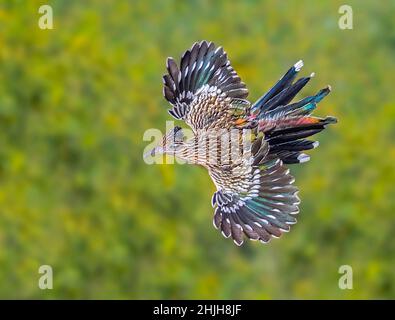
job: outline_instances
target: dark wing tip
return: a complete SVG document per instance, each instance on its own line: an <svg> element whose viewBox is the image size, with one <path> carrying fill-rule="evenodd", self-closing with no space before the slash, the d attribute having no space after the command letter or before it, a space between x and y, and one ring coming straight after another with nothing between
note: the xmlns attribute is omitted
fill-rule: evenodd
<svg viewBox="0 0 395 320"><path fill-rule="evenodd" d="M334 124L338 122L337 118L336 118L332 116L328 116L325 118L325 122L328 124Z"/></svg>

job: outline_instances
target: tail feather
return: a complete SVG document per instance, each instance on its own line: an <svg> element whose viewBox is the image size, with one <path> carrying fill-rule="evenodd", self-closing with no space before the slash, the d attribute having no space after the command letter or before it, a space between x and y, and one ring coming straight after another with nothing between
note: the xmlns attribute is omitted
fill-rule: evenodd
<svg viewBox="0 0 395 320"><path fill-rule="evenodd" d="M265 113L263 118L279 118L289 116L287 117L304 116L308 116L316 109L317 105L325 96L329 94L331 90L330 85L325 88L320 90L316 95L305 98L297 102L291 104L280 106L275 109Z"/></svg>
<svg viewBox="0 0 395 320"><path fill-rule="evenodd" d="M288 87L292 83L295 78L297 74L303 66L303 62L304 61L300 60L292 66L282 78L264 95L252 106L252 110L260 110L265 109L266 103L271 99L280 93L283 89Z"/></svg>
<svg viewBox="0 0 395 320"><path fill-rule="evenodd" d="M271 147L272 152L278 152L282 150L295 151L301 151L313 149L317 147L318 147L319 143L318 141L312 141L304 139L299 139L301 140L291 141L287 141L283 143L278 144Z"/></svg>
<svg viewBox="0 0 395 320"><path fill-rule="evenodd" d="M260 117L264 117L266 112L268 111L276 109L278 106L282 106L288 104L305 85L310 81L311 77L305 77L298 80L293 84L285 88L275 96L266 103L263 110L266 111L262 113Z"/></svg>
<svg viewBox="0 0 395 320"><path fill-rule="evenodd" d="M296 102L290 103L296 95L309 81L315 74L301 78L293 83L293 82L303 63L300 61L290 68L286 74L277 82L275 86L252 106L252 114L251 118L258 123L258 130L265 133L265 138L269 143L269 155L280 158L285 163L300 163L308 161L310 157L302 152L303 151L312 149L318 146L318 142L304 139L325 129L328 124L337 123L336 118L332 117L319 118L311 116L312 112L316 109L317 105L331 90L330 85L319 91L316 95L310 96Z"/></svg>

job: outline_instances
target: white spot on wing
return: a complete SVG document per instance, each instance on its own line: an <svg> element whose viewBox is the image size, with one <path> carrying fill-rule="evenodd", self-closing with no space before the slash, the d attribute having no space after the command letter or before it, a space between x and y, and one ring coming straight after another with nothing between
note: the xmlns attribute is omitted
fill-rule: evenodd
<svg viewBox="0 0 395 320"><path fill-rule="evenodd" d="M302 163L306 162L310 160L310 157L306 154L302 154L304 153L300 154L297 158L298 159L300 163Z"/></svg>

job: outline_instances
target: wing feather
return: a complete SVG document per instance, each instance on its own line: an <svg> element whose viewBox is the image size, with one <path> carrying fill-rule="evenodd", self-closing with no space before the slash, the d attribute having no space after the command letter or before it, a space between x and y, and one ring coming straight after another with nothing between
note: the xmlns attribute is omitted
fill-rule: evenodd
<svg viewBox="0 0 395 320"><path fill-rule="evenodd" d="M297 195L298 189L293 185L294 179L280 159L270 159L266 157L268 153L268 145L263 136L258 136L251 146L251 153L245 153L242 160L231 169L218 166L209 167L209 173L218 188L212 199L213 205L216 206L213 221L214 226L219 229L226 238L231 237L237 246L243 244L243 233L247 238L267 243L272 237L277 238L289 231L291 225L297 222L295 215L299 212L298 205L300 201Z"/></svg>
<svg viewBox="0 0 395 320"><path fill-rule="evenodd" d="M222 101L228 97L236 99L243 99L247 97L248 91L245 85L232 67L225 52L222 47L216 47L213 42L202 41L193 45L191 49L185 51L181 58L179 68L173 58L168 58L166 67L168 73L163 76L163 93L166 100L173 106L168 112L177 119L181 119L186 120L187 117L194 119L199 118L201 124L214 123L217 119L209 112L210 110L199 107L212 103L211 109L214 109L220 105L219 100L212 101L213 95L225 94L221 96ZM231 109L231 100L226 104L221 104L221 114L226 113L227 109ZM195 104L195 108L191 108L191 104L199 100L199 106ZM188 123L193 129L197 125L190 121Z"/></svg>

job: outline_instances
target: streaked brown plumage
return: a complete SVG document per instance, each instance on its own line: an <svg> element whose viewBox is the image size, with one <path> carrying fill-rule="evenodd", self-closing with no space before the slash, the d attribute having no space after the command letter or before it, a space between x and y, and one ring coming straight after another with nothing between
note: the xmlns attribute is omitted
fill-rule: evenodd
<svg viewBox="0 0 395 320"><path fill-rule="evenodd" d="M210 42L203 41L195 44L183 54L179 67L171 57L167 62L168 73L164 77L164 96L173 106L168 112L177 119L183 120L193 130L193 137L186 139L181 128L176 127L165 136L163 144L154 149L154 153L165 153L172 154L190 163L204 166L208 171L217 189L213 197L212 203L215 208L213 223L216 228L220 229L225 237L232 237L236 245L241 245L245 236L250 239L265 242L290 230L290 225L296 223L295 215L299 212L298 205L300 201L297 195L298 189L291 184L295 181L284 164L307 162L309 158L303 151L315 148L319 142L304 139L323 130L327 124L337 122L333 117L319 118L310 115L317 105L330 91L329 86L316 94L291 104L296 94L306 85L313 75L293 81L303 65L302 61L297 62L266 94L253 104L247 100L248 90L232 67L224 50Z"/></svg>

